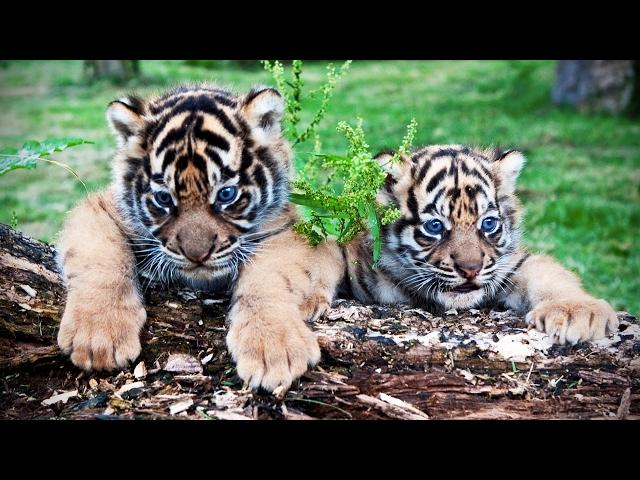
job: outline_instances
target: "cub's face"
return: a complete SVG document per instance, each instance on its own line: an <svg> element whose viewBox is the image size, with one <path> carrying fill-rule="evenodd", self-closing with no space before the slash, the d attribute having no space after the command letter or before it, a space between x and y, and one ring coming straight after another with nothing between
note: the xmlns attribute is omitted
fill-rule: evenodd
<svg viewBox="0 0 640 480"><path fill-rule="evenodd" d="M242 98L224 90L201 86L178 88L162 96L145 101L132 96L110 103L107 116L120 144L120 150L114 166L114 180L119 208L127 222L136 231L132 242L140 260L139 268L155 279L169 279L178 276L198 281L207 281L235 274L239 263L245 260L260 240L269 233L261 230L265 221L280 214L286 206L290 168L290 149L281 136L280 122L283 110L283 99L277 91L267 88L255 89Z"/></svg>
<svg viewBox="0 0 640 480"><path fill-rule="evenodd" d="M380 266L398 280L398 285L412 296L431 300L448 308L469 308L477 305L483 300L508 287L511 255L518 244L519 205L514 193L516 179L524 163L522 153L515 151L505 152L483 151L457 145L428 146L403 159L399 165L390 166L385 190L379 197L384 202L394 202L402 212L402 217L386 228L384 249ZM379 158L383 165L388 164L391 155L384 155Z"/></svg>

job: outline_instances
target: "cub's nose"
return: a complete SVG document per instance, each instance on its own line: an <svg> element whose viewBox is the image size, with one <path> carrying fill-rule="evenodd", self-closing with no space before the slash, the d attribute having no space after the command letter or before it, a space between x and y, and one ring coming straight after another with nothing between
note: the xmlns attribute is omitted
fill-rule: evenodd
<svg viewBox="0 0 640 480"><path fill-rule="evenodd" d="M454 266L458 273L468 280L473 280L478 274L482 268L482 263L478 262L456 262Z"/></svg>
<svg viewBox="0 0 640 480"><path fill-rule="evenodd" d="M215 242L196 241L198 242L181 242L180 249L183 255L189 260L194 263L204 263L211 255L215 246Z"/></svg>

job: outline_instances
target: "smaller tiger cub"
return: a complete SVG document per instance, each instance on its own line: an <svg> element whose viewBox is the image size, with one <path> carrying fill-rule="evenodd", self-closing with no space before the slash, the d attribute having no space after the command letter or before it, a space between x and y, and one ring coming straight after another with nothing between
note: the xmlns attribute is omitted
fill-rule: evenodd
<svg viewBox="0 0 640 480"><path fill-rule="evenodd" d="M501 305L525 314L529 324L546 333L561 344L600 339L617 330L618 320L615 312L606 300L594 298L581 287L579 278L550 257L529 253L520 242L522 209L515 192L517 178L525 162L523 154L518 151L483 150L460 145L436 145L422 147L392 166L390 153L379 155L378 159L388 172L385 188L378 194L380 202L397 204L403 216L382 229L383 245L378 269L371 269L371 238L363 234L346 247L347 279L354 296L362 302L405 303L420 305L434 311Z"/></svg>

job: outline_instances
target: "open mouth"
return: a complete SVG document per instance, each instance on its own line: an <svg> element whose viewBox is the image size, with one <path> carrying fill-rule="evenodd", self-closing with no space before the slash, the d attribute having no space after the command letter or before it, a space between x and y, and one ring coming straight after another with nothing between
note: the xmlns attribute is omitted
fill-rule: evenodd
<svg viewBox="0 0 640 480"><path fill-rule="evenodd" d="M474 283L467 282L463 284L456 287L452 289L453 292L462 293L468 293L477 290L481 288L480 286Z"/></svg>

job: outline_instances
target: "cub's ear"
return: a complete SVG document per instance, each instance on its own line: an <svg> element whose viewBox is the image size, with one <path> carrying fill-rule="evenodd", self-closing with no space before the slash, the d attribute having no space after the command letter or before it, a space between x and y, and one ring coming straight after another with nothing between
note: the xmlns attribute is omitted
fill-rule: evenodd
<svg viewBox="0 0 640 480"><path fill-rule="evenodd" d="M112 130L117 138L119 145L124 145L130 137L138 133L145 125L144 116L146 108L143 100L134 96L128 96L112 102L108 105L107 112L107 117Z"/></svg>
<svg viewBox="0 0 640 480"><path fill-rule="evenodd" d="M501 193L508 194L513 194L516 186L516 181L526 161L522 152L515 150L508 150L508 151L497 154L492 166L494 174L499 181L499 189Z"/></svg>
<svg viewBox="0 0 640 480"><path fill-rule="evenodd" d="M393 202L396 197L395 187L399 180L403 176L405 169L409 164L409 158L404 155L401 155L399 160L393 160L394 152L389 150L378 153L375 157L376 160L387 174L383 188L381 188L377 195L377 200L383 204L388 204L389 202Z"/></svg>
<svg viewBox="0 0 640 480"><path fill-rule="evenodd" d="M279 137L281 133L281 123L284 111L284 100L281 94L277 90L267 87L256 87L249 92L243 100L241 110L251 129L265 135L267 139L275 139Z"/></svg>
<svg viewBox="0 0 640 480"><path fill-rule="evenodd" d="M388 175L387 184L391 178L394 184L402 175L406 166L409 164L409 158L405 155L400 154L400 159L394 161L393 159L395 152L391 150L386 150L379 153L374 158Z"/></svg>

